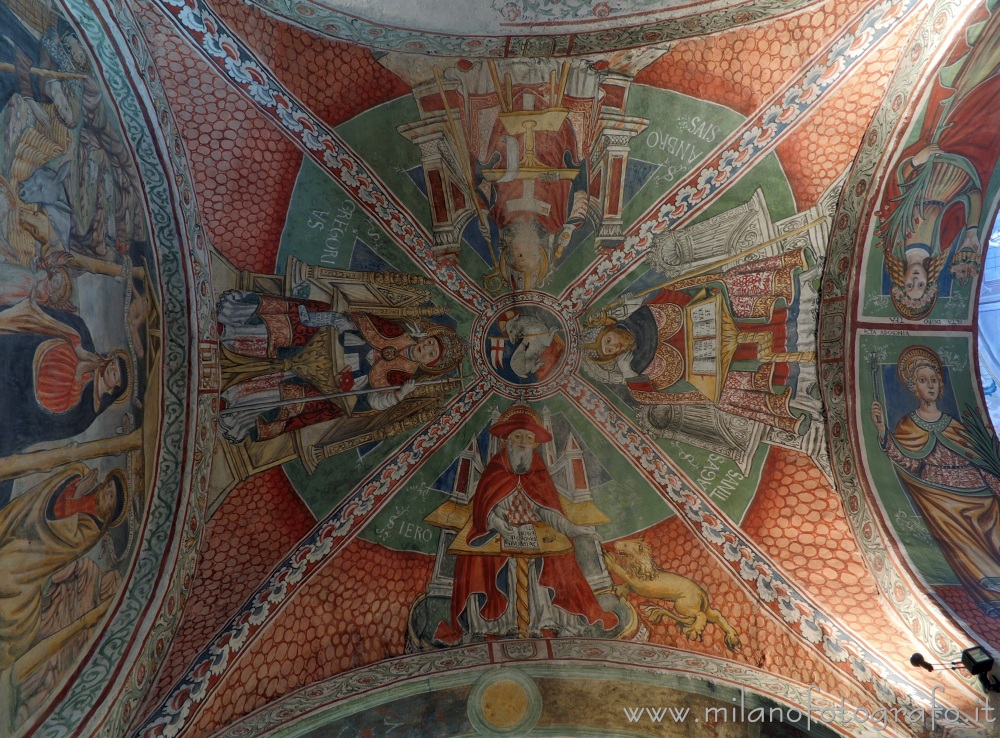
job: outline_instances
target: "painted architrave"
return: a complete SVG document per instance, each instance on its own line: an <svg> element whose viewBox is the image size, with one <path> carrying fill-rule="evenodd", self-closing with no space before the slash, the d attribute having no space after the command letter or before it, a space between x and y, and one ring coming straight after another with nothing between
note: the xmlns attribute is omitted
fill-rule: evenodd
<svg viewBox="0 0 1000 738"><path fill-rule="evenodd" d="M417 27L419 20L408 26L377 21L334 7L332 3L313 0L253 0L253 4L270 15L329 39L364 45L381 50L444 56L489 57L568 56L607 52L715 33L780 17L815 5L814 0L769 0L754 2L715 3L716 7L680 8L659 2L642 2L625 13L615 13L611 3L570 1L561 5L531 1L518 3L496 0L491 4L498 18L493 34L461 33ZM590 17L568 18L570 6L584 6ZM545 28L545 34L531 34L537 28Z"/></svg>
<svg viewBox="0 0 1000 738"><path fill-rule="evenodd" d="M577 639L558 639L550 641L504 641L408 655L338 675L295 691L251 713L214 734L213 738L301 736L329 721L418 692L424 692L455 684L466 684L499 667L516 666L518 670L534 678L607 679L662 684L664 678L678 677L722 685L737 693L741 687L753 694L766 697L805 714L822 710L840 706L840 701L802 684L738 662L679 649L631 642ZM857 714L855 705L847 704L839 715L848 717L823 723L845 736L910 735L902 726L889 722L884 731L849 718ZM508 652L526 655L512 658Z"/></svg>

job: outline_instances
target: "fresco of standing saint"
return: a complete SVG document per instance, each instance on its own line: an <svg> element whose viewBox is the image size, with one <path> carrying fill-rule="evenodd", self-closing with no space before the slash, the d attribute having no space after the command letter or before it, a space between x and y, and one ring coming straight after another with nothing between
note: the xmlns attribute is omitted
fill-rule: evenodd
<svg viewBox="0 0 1000 738"><path fill-rule="evenodd" d="M928 101L923 135L904 153L904 157L887 189L881 228L889 296L897 312L906 319L921 320L931 314L941 295L951 295L953 279L961 286L968 285L979 272L982 259L984 228L988 233L989 226L983 222L983 182L988 183L996 165L997 131L977 122L995 116L1000 64L1000 18L995 11L979 30L970 53L946 69L950 75L958 64L960 68L949 81L943 72Z"/></svg>
<svg viewBox="0 0 1000 738"><path fill-rule="evenodd" d="M898 381L917 401L917 408L900 418L892 432L888 432L885 411L877 396L871 407L871 418L878 432L880 447L892 462L898 479L958 578L982 611L990 617L1000 617L1000 481L997 449L992 434L986 434L981 422L974 425L980 432L971 434L968 426L939 407L945 387L942 361L930 347L910 346L900 354L896 370Z"/></svg>

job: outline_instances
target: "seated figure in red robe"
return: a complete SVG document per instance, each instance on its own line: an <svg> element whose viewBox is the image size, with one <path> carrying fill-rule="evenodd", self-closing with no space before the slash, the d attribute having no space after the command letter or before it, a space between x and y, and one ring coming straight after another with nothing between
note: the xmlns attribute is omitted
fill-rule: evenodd
<svg viewBox="0 0 1000 738"><path fill-rule="evenodd" d="M523 405L515 405L502 414L490 429L491 434L505 440L505 447L489 461L479 481L472 502L472 523L466 542L471 547L483 546L498 536L508 539L517 527L533 523L543 523L571 539L597 539L595 528L573 524L565 515L561 499L542 458L535 450L538 444L552 440L535 410ZM457 555L451 604L451 621L439 623L434 639L447 643L459 642L465 636L490 635L517 635L517 591L514 559L501 555ZM530 558L527 587L530 632L535 634L579 635L595 623L609 631L618 624L617 616L602 608L582 571L574 552Z"/></svg>

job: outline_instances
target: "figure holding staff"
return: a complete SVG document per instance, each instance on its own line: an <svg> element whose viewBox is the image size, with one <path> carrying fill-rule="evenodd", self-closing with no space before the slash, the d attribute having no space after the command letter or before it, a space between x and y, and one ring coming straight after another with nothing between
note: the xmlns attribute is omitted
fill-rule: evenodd
<svg viewBox="0 0 1000 738"><path fill-rule="evenodd" d="M224 362L222 398L226 406L220 418L224 437L234 443L247 439L260 442L320 422L363 413L380 412L395 406L417 389L421 377L437 378L455 370L466 352L465 343L450 327L425 321L406 324L361 311L345 313L332 311L321 302L230 289L221 296L217 306L222 332L221 342Z"/></svg>

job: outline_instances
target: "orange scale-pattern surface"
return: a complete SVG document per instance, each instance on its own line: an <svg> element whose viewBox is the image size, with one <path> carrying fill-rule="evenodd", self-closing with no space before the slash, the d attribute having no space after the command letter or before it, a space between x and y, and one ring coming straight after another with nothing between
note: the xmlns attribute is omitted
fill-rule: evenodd
<svg viewBox="0 0 1000 738"><path fill-rule="evenodd" d="M866 706L872 704L872 696L847 678L845 674L810 649L774 619L761 611L761 603L735 582L733 573L705 548L687 528L679 518L675 516L645 531L643 535L655 561L662 569L690 578L707 592L712 606L721 612L740 635L740 649L729 651L724 644L722 629L709 624L699 640L689 640L671 619L657 624L645 621L650 630L649 642L732 659L806 684L815 685L826 694L833 694ZM647 602L658 602L632 594L629 600L638 607Z"/></svg>
<svg viewBox="0 0 1000 738"><path fill-rule="evenodd" d="M858 9L869 4L860 0L845 2L832 0L819 10L703 38L680 41L673 45L671 50L637 75L636 82L675 91L726 106L744 115L749 115L770 95L789 81L824 44L835 38L839 30Z"/></svg>
<svg viewBox="0 0 1000 738"><path fill-rule="evenodd" d="M920 645L905 636L906 630L879 605L884 601L854 539L839 496L807 455L779 447L772 447L761 475L762 481L741 525L743 530L783 572L793 582L800 587L827 613L834 613L844 625L885 656L903 664ZM917 680L920 674L909 674Z"/></svg>
<svg viewBox="0 0 1000 738"><path fill-rule="evenodd" d="M145 35L186 150L205 230L213 246L226 256L238 269L273 272L278 247L293 186L302 158L295 146L243 96L197 55L151 4L137 3L132 8L142 20ZM205 115L208 110L226 110L225 116Z"/></svg>
<svg viewBox="0 0 1000 738"><path fill-rule="evenodd" d="M815 205L823 193L851 165L868 126L882 99L905 42L917 21L914 16L899 27L872 57L826 100L777 147L777 153L800 211Z"/></svg>
<svg viewBox="0 0 1000 738"><path fill-rule="evenodd" d="M209 735L223 725L297 688L351 669L403 654L409 606L426 588L433 569L434 557L421 554L395 551L357 539L332 560L293 598L254 643L240 656L198 718L193 735Z"/></svg>
<svg viewBox="0 0 1000 738"><path fill-rule="evenodd" d="M273 567L315 525L315 519L297 495L283 471L277 467L250 478L235 487L207 524L201 554L182 621L148 700L153 705L159 702L209 640L240 607Z"/></svg>
<svg viewBox="0 0 1000 738"><path fill-rule="evenodd" d="M322 39L303 30L281 22L241 0L216 0L211 4L227 24L262 57L281 82L315 114L330 125L335 126L374 106L408 93L410 88L398 77L377 63L370 50L348 44Z"/></svg>
<svg viewBox="0 0 1000 738"><path fill-rule="evenodd" d="M954 612L964 622L987 644L996 649L1000 648L1000 619L990 617L982 612L966 590L957 585L935 587L934 591Z"/></svg>

